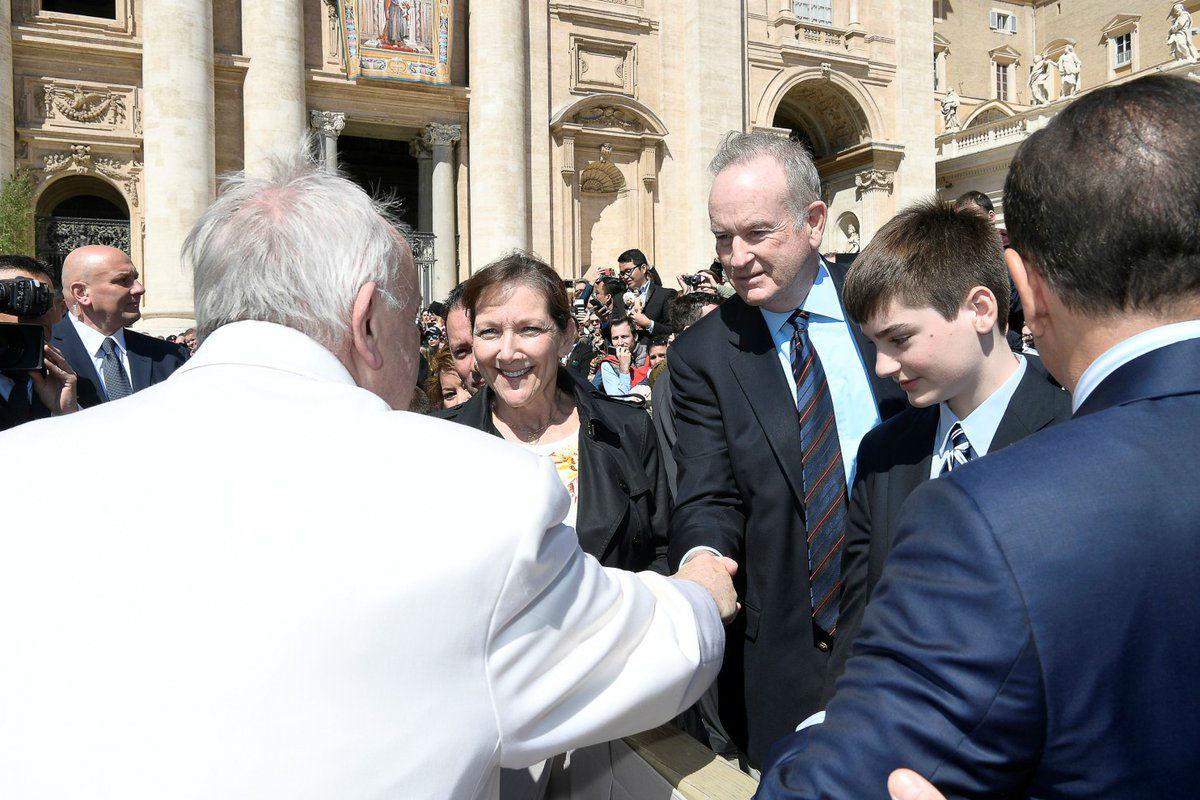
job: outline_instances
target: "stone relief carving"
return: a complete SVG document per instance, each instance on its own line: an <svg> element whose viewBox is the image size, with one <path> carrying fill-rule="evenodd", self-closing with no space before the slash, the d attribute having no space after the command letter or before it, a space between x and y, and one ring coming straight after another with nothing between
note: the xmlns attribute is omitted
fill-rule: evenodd
<svg viewBox="0 0 1200 800"><path fill-rule="evenodd" d="M894 185L894 172L875 169L870 169L859 173L855 177L855 185L859 196L869 191L885 191L891 195Z"/></svg>
<svg viewBox="0 0 1200 800"><path fill-rule="evenodd" d="M625 188L624 178L619 169L613 164L606 161L595 161L584 168L580 175L580 191L586 193L593 193L606 194L618 192Z"/></svg>
<svg viewBox="0 0 1200 800"><path fill-rule="evenodd" d="M1054 64L1040 54L1034 54L1028 85L1030 90L1033 106L1049 104L1049 89L1050 71Z"/></svg>
<svg viewBox="0 0 1200 800"><path fill-rule="evenodd" d="M941 100L941 111L943 118L944 128L944 132L954 132L961 129L961 123L958 117L958 112L960 104L960 99L954 88L951 88Z"/></svg>
<svg viewBox="0 0 1200 800"><path fill-rule="evenodd" d="M574 120L579 123L593 127L614 128L626 131L641 132L644 128L640 120L625 110L615 106L598 106L593 108L584 110L576 114Z"/></svg>
<svg viewBox="0 0 1200 800"><path fill-rule="evenodd" d="M421 138L424 145L428 147L452 145L460 140L462 136L462 126L457 124L450 124L432 123L426 125Z"/></svg>
<svg viewBox="0 0 1200 800"><path fill-rule="evenodd" d="M124 98L118 93L111 90L105 91L93 91L85 90L79 85L69 88L51 84L43 85L43 100L46 120L50 120L59 115L69 120L86 124L105 122L114 125L124 124L127 111Z"/></svg>
<svg viewBox="0 0 1200 800"><path fill-rule="evenodd" d="M130 204L135 207L139 205L138 183L143 167L141 162L133 160L121 161L106 157L93 157L90 145L70 145L70 152L46 154L43 158L43 170L47 176L59 172L66 172L76 174L98 174L109 178L124 188Z"/></svg>
<svg viewBox="0 0 1200 800"><path fill-rule="evenodd" d="M1067 45L1064 51L1058 60L1057 65L1061 77L1060 86L1060 97L1065 98L1077 95L1081 88L1081 62L1072 45Z"/></svg>
<svg viewBox="0 0 1200 800"><path fill-rule="evenodd" d="M337 137L344 128L345 124L345 113L339 112L312 110L310 114L310 125L323 135Z"/></svg>
<svg viewBox="0 0 1200 800"><path fill-rule="evenodd" d="M342 41L337 0L324 0L327 12L327 22L329 38L329 45L327 55L329 59L342 61Z"/></svg>
<svg viewBox="0 0 1200 800"><path fill-rule="evenodd" d="M1173 59L1194 62L1200 60L1200 55L1191 39L1192 20L1183 3L1174 3L1168 17L1170 25L1167 37L1167 42Z"/></svg>

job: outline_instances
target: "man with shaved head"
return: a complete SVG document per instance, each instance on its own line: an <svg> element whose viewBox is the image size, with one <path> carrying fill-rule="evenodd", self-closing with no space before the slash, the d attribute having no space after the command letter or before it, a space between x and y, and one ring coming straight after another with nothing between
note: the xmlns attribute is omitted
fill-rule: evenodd
<svg viewBox="0 0 1200 800"><path fill-rule="evenodd" d="M140 318L140 300L145 291L136 268L122 250L104 245L87 245L74 250L64 259L62 283L69 314L54 327L53 344L63 353L78 376L78 399L80 407L89 407L105 401L119 399L165 379L187 360L188 353L185 347L126 329Z"/></svg>

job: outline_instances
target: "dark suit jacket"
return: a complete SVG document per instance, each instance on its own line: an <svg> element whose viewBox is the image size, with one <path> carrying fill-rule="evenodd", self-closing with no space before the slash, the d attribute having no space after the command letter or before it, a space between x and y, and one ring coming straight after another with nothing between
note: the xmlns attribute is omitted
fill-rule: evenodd
<svg viewBox="0 0 1200 800"><path fill-rule="evenodd" d="M570 376L565 369L559 369L559 386L573 394L580 419L578 498L576 529L581 548L598 559L603 565L636 571L648 569L666 573L666 539L669 510L668 490L655 436L647 412L626 403L611 399ZM438 413L434 415L499 437L491 418L492 390L485 386L468 403Z"/></svg>
<svg viewBox="0 0 1200 800"><path fill-rule="evenodd" d="M674 447L676 439L675 422L669 370L669 359L652 386L651 399L652 421L658 441L672 501L676 494L678 469L674 458Z"/></svg>
<svg viewBox="0 0 1200 800"><path fill-rule="evenodd" d="M0 431L6 430L29 421L50 417L50 412L35 394L30 399L28 386L27 382L22 381L14 386L7 401L0 397Z"/></svg>
<svg viewBox="0 0 1200 800"><path fill-rule="evenodd" d="M884 566L884 560L890 550L904 501L918 486L929 481L940 411L938 404L925 408L911 408L870 431L860 444L842 562L843 589L838 625L823 693L823 704L832 697L834 681L841 675L869 599ZM1071 418L1071 396L1051 382L1035 356L1026 356L1028 365L999 424L989 450L989 455L1053 424ZM1022 477L1014 474L1010 479L1021 483Z"/></svg>
<svg viewBox="0 0 1200 800"><path fill-rule="evenodd" d="M188 351L184 346L126 329L125 339L129 363L131 388L135 392L165 380L188 359ZM90 354L86 350L69 317L65 317L54 326L52 344L59 349L78 376L78 395L80 408L91 407L107 400L100 377L97 372Z"/></svg>
<svg viewBox="0 0 1200 800"><path fill-rule="evenodd" d="M671 524L670 557L673 566L693 547L706 545L740 562L736 581L744 610L727 630L726 656L720 679L721 718L734 741L757 767L770 744L818 709L827 658L812 631L808 581L808 563L802 514L801 447L797 411L761 312L735 296L691 327L672 346L669 358L677 438L678 487ZM884 419L906 407L905 397L893 380L880 380L869 370L872 388ZM874 365L875 350L855 325L851 326L865 364ZM845 270L830 264L830 273L838 287ZM848 367L826 362L825 371Z"/></svg>
<svg viewBox="0 0 1200 800"><path fill-rule="evenodd" d="M678 293L674 290L652 284L643 308L643 313L655 322L653 335L668 335L675 332L669 324L668 313L670 302Z"/></svg>
<svg viewBox="0 0 1200 800"><path fill-rule="evenodd" d="M1200 783L1200 704L1196 684L1200 645L1196 590L1200 580L1200 339L1150 352L1120 367L1099 385L1073 418L918 488L907 503L891 553L824 722L780 742L758 798L885 797L888 772L902 764L928 777L949 796L1041 798L1194 798Z"/></svg>

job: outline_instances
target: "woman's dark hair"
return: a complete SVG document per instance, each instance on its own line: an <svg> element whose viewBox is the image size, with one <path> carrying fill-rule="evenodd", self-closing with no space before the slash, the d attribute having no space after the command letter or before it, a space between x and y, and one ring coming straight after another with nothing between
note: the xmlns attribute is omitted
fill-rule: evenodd
<svg viewBox="0 0 1200 800"><path fill-rule="evenodd" d="M551 319L560 332L565 332L572 321L571 307L560 275L544 262L534 256L521 251L513 251L489 264L466 281L463 286L462 303L470 320L474 323L477 307L483 299L494 291L501 291L505 299L517 286L526 286L542 296Z"/></svg>

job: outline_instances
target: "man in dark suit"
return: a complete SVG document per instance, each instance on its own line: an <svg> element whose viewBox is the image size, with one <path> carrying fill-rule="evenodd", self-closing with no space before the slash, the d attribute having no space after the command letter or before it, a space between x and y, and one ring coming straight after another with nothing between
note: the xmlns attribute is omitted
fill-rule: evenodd
<svg viewBox="0 0 1200 800"><path fill-rule="evenodd" d="M63 286L69 314L53 328L53 343L64 355L78 376L79 405L86 408L109 400L121 398L164 380L188 359L188 353L185 347L126 329L140 318L140 300L144 292L137 270L123 251L103 245L88 245L72 251L63 262Z"/></svg>
<svg viewBox="0 0 1200 800"><path fill-rule="evenodd" d="M917 488L906 505L890 556L824 720L779 743L758 797L885 797L888 773L902 764L929 778L947 795L1110 799L1193 797L1200 782L1200 695L1195 688L1200 639L1195 593L1200 580L1200 312L1200 251L1194 217L1200 202L1200 140L1195 135L1200 86L1184 78L1157 75L1094 91L1077 99L1021 145L1007 176L1004 208L1016 261L1010 264L1030 328L1047 367L1073 395L1074 418Z"/></svg>
<svg viewBox="0 0 1200 800"><path fill-rule="evenodd" d="M976 458L980 458L1071 416L1070 396L1031 363L1035 357L1011 353L1004 334L1011 286L1003 252L989 220L976 209L930 200L903 210L877 232L848 272L843 298L851 318L859 322L877 348L876 373L899 382L913 406L867 433L859 450L842 565L843 584L837 637L832 650L823 696L825 703L831 697L890 547L901 506L916 487Z"/></svg>
<svg viewBox="0 0 1200 800"><path fill-rule="evenodd" d="M874 350L858 328L846 319L837 288L845 272L821 262L818 251L826 220L816 169L802 145L766 133L730 134L713 160L709 213L719 258L738 293L674 342L669 358L677 438L678 488L670 535L671 563L723 555L738 561L743 612L729 630L719 690L722 722L752 768L760 765L768 746L817 709L830 643L836 632L837 599L847 491L858 443L868 429L905 406L903 395L893 381L880 381L867 366L874 363Z"/></svg>
<svg viewBox="0 0 1200 800"><path fill-rule="evenodd" d="M644 254L639 249L631 249L622 253L618 258L619 275L629 288L641 298L642 311L630 313L630 317L641 332L650 335L668 335L675 332L669 321L668 311L670 302L677 294L675 290L664 288L652 279L651 268Z"/></svg>
<svg viewBox="0 0 1200 800"><path fill-rule="evenodd" d="M6 430L29 421L77 411L77 377L62 354L50 344L52 325L63 316L64 310L61 294L48 267L36 259L21 255L0 255L0 280L27 279L43 284L51 290L52 304L44 313L35 317L20 317L0 313L0 323L20 323L41 325L42 329L44 371L0 373L0 430Z"/></svg>

